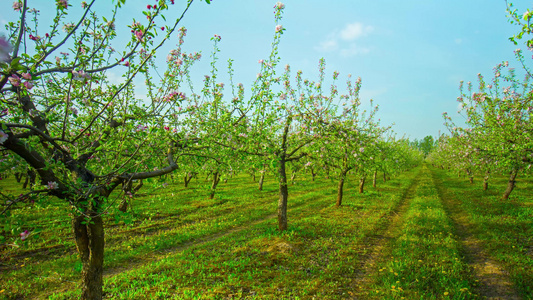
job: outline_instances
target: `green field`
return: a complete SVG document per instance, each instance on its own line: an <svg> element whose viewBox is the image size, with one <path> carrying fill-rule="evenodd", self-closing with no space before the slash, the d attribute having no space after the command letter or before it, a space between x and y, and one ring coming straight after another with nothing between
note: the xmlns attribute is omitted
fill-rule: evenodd
<svg viewBox="0 0 533 300"><path fill-rule="evenodd" d="M106 247L104 277L104 298L109 299L476 299L500 297L504 299L533 299L533 182L521 179L509 202L499 200L506 181L495 177L488 192L482 192L480 181L472 185L466 180L424 164L372 189L370 182L364 194L358 194L356 178L348 178L343 207L335 207L337 181L320 177L311 182L311 175L301 174L289 189L289 230L281 233L276 230L277 186L272 177L260 192L250 176L240 175L220 184L214 199L208 200L208 182L201 176L184 189L182 182L155 180L146 184L132 201L132 209L125 214L115 209L120 199L108 199L114 206L106 216ZM68 206L58 201L45 207L38 203L11 211L10 215L1 215L5 243L0 249L0 299L76 299L79 293L77 287L81 269L71 231ZM17 192L21 186L12 177L0 181L2 191ZM22 242L19 235L25 229L32 234Z"/></svg>

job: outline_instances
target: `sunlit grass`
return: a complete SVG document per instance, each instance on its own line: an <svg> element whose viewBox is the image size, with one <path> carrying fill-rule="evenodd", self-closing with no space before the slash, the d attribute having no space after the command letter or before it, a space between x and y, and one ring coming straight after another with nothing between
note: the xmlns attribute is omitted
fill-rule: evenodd
<svg viewBox="0 0 533 300"><path fill-rule="evenodd" d="M282 233L277 232L276 218L265 218L275 213L277 202L277 184L272 180L266 182L264 192L257 191L257 185L244 175L232 179L226 184L221 184L214 199L209 201L201 179L188 188L170 185L166 188L143 187L140 197L133 199L133 214L122 216L116 210L107 215L106 258L105 297L111 299L160 298L193 299L200 296L204 299L245 296L269 299L313 296L322 297L342 297L350 290L349 283L357 265L360 251L359 244L363 238L381 226L382 217L397 205L403 190L408 185L414 173L410 172L384 185L377 192L370 188L366 194L358 194L350 180L346 185L344 206L336 209L336 181L323 179L313 182L307 178L289 186L289 231ZM75 284L79 279L79 264L70 235L70 225L67 212L61 205L56 205L54 215L63 218L66 222L53 223L43 209L37 217L32 209L14 211L31 230L45 224L55 223L54 228L43 228L40 238L27 242L26 248L3 249L9 268L0 276L6 291L1 296L34 295L40 290L39 298L54 293L53 299L77 298L78 293ZM35 250L41 251L45 246L63 249L52 255L43 255L35 259L28 251ZM29 261L22 267L18 266L25 258Z"/></svg>
<svg viewBox="0 0 533 300"><path fill-rule="evenodd" d="M448 217L438 196L428 170L425 166L419 178L419 182L416 190L410 201L409 207L402 220L396 237L387 245L388 253L382 257L373 275L373 284L367 288L366 297L380 299L469 299L474 297L471 292L474 281L469 273L469 270L460 253L460 246L453 233L454 229Z"/></svg>
<svg viewBox="0 0 533 300"><path fill-rule="evenodd" d="M533 299L533 197L533 185L530 178L518 177L517 186L512 193L509 200L505 201L501 200L501 196L506 187L507 178L503 176L495 176L491 179L488 191L483 191L480 180L474 185L469 184L467 180L448 174L442 170L434 170L435 174L445 188L448 195L460 201L461 207L468 215L468 221L472 226L475 235L480 240L488 254L504 266L515 286L525 299Z"/></svg>

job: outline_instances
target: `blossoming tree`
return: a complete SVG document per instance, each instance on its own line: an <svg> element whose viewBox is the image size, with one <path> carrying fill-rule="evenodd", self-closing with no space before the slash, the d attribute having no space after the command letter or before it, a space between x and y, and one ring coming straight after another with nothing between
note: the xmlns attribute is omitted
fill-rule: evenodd
<svg viewBox="0 0 533 300"><path fill-rule="evenodd" d="M188 100L180 90L179 82L187 73L188 67L198 59L199 55L182 53L180 47L186 30L178 30L178 25L193 1L182 4L182 14L172 17L173 23L164 22L164 13L174 11L174 1L161 0L145 9L145 22L134 20L130 26L131 39L123 45L115 41L118 23L116 16L118 10L125 4L125 0L118 0L108 16L98 17L95 11L95 0L81 3L81 7L74 7L66 0L57 0L53 9L57 13L49 27L39 26L39 10L30 7L27 0L13 2L13 9L19 13L19 19L7 24L7 38L0 38L0 147L22 159L37 172L41 184L40 188L14 198L10 203L20 204L34 197L54 196L64 200L72 209L72 226L76 244L82 263L82 299L100 299L102 295L102 272L104 256L104 231L102 214L117 202L109 196L117 187L132 181L166 174L177 169L176 159L193 141L177 123L180 115L187 115L187 109L178 109ZM179 31L180 42L169 64L172 74L160 81L152 78L149 73L155 66L155 55L164 43ZM147 99L139 99L134 90L135 78L144 75L147 83ZM72 23L67 16L71 10L78 10L81 16ZM120 81L112 81L108 78L112 73L122 75Z"/></svg>

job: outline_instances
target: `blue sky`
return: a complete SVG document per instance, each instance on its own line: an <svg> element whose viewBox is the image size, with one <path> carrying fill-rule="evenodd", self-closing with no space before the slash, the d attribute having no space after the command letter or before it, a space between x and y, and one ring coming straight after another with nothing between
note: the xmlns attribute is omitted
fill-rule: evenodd
<svg viewBox="0 0 533 300"><path fill-rule="evenodd" d="M337 0L333 1L303 0L281 1L286 5L284 17L281 23L286 30L280 45L281 65L290 64L293 71L302 70L307 78L318 79L318 62L321 57L326 59L328 76L338 70L343 83L349 73L362 79L361 99L366 104L371 97L380 107L378 115L382 125L394 124L393 129L397 135L420 139L427 135L437 136L438 132L448 132L443 125L442 112L449 112L454 119L458 119L456 99L459 95L458 88L460 80L475 82L478 72L490 77L493 66L503 61L509 61L510 65L520 69L512 51L526 46L514 46L508 39L520 29L507 21L505 1L460 0L416 0L388 1ZM209 55L212 48L211 37L215 34L222 36L219 70L225 70L227 58L234 58L235 81L250 86L259 70L258 60L268 57L274 31L273 5L278 1L262 0L213 0L210 5L196 0L182 23L188 30L184 48L189 52L202 51L204 58L195 67L193 74L200 81L209 71ZM154 1L126 0L128 9L119 15L124 24L131 24L131 16L141 16L140 11ZM10 12L0 17L0 21L13 20L14 13ZM523 1L515 4L521 13L528 7ZM79 6L76 2L70 0L71 5ZM169 46L175 45L177 41L170 41ZM176 4L176 17L180 13ZM167 19L171 18L172 14L166 13ZM103 8L101 14L109 14Z"/></svg>

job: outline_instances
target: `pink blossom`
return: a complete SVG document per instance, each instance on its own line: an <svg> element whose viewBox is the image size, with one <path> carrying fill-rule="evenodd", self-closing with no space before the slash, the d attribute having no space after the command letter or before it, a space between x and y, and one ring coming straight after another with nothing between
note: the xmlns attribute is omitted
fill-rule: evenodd
<svg viewBox="0 0 533 300"><path fill-rule="evenodd" d="M58 8L62 8L67 9L68 5L68 0L57 0L57 4Z"/></svg>
<svg viewBox="0 0 533 300"><path fill-rule="evenodd" d="M64 31L68 33L68 32L72 31L75 27L76 26L72 23L66 23L68 24L64 24L62 28Z"/></svg>
<svg viewBox="0 0 533 300"><path fill-rule="evenodd" d="M15 11L20 11L22 8L22 3L19 1L14 1L12 6Z"/></svg>
<svg viewBox="0 0 533 300"><path fill-rule="evenodd" d="M136 37L138 41L142 41L143 40L142 36L143 38L143 32L139 30L137 30L134 32Z"/></svg>
<svg viewBox="0 0 533 300"><path fill-rule="evenodd" d="M22 77L27 80L31 80L32 78L32 76L28 73L24 73L23 72Z"/></svg>
<svg viewBox="0 0 533 300"><path fill-rule="evenodd" d="M123 64L127 67L131 66L130 65L129 61L127 61Z"/></svg>
<svg viewBox="0 0 533 300"><path fill-rule="evenodd" d="M282 2L277 2L275 6L273 7L279 10L283 9L285 6Z"/></svg>
<svg viewBox="0 0 533 300"><path fill-rule="evenodd" d="M278 25L275 27L275 31L277 32L281 32L283 30L283 26L282 25Z"/></svg>
<svg viewBox="0 0 533 300"><path fill-rule="evenodd" d="M258 62L259 64L263 64L264 62L263 58L262 60L261 58Z"/></svg>
<svg viewBox="0 0 533 300"><path fill-rule="evenodd" d="M29 81L25 81L23 84L26 89L31 90L33 87L33 83Z"/></svg>
<svg viewBox="0 0 533 300"><path fill-rule="evenodd" d="M8 134L1 130L0 131L0 144L3 144L8 138Z"/></svg>
<svg viewBox="0 0 533 300"><path fill-rule="evenodd" d="M19 76L16 75L16 74L12 74L14 75L11 75L8 79L12 85L16 87L20 86L21 81Z"/></svg>
<svg viewBox="0 0 533 300"><path fill-rule="evenodd" d="M25 232L20 233L21 239L23 241L29 236L30 232L27 230L23 231Z"/></svg>
<svg viewBox="0 0 533 300"><path fill-rule="evenodd" d="M53 190L58 188L58 186L57 182L53 181L55 182L49 181L47 185L48 189Z"/></svg>

